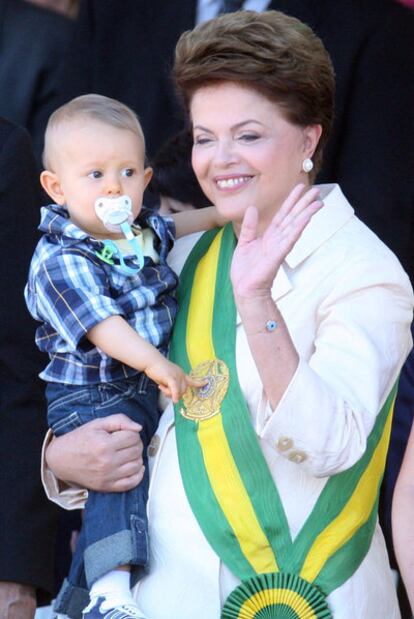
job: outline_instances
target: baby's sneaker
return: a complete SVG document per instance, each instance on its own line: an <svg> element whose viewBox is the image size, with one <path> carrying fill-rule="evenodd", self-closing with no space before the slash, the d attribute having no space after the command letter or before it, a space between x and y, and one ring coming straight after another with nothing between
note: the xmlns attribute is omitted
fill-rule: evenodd
<svg viewBox="0 0 414 619"><path fill-rule="evenodd" d="M139 609L134 603L127 603L108 607L108 603L102 596L95 601L91 602L83 611L82 615L82 619L147 619L145 615Z"/></svg>

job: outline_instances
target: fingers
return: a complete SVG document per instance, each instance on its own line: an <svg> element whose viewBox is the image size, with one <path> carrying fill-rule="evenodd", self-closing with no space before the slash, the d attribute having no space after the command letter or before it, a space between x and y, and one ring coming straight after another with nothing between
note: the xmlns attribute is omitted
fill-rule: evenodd
<svg viewBox="0 0 414 619"><path fill-rule="evenodd" d="M293 188L276 213L272 220L271 225L275 226L279 226L295 205L300 199L304 191L305 187L304 183L300 183Z"/></svg>
<svg viewBox="0 0 414 619"><path fill-rule="evenodd" d="M112 491L114 481L127 477L133 476L136 483L137 476L142 478L142 443L139 433L141 426L133 422L123 415L121 414L92 421L71 432L53 440L47 450L47 461L52 470L59 478L71 481L82 487L103 491Z"/></svg>
<svg viewBox="0 0 414 619"><path fill-rule="evenodd" d="M167 377L166 384L160 384L159 387L163 394L171 398L174 403L178 403L189 386L197 387L202 387L206 381L204 380L196 379L184 373L180 367L176 366L176 371L174 375Z"/></svg>
<svg viewBox="0 0 414 619"><path fill-rule="evenodd" d="M258 210L252 206L248 207L244 215L238 241L238 246L241 246L250 242L255 239L257 235L258 219Z"/></svg>
<svg viewBox="0 0 414 619"><path fill-rule="evenodd" d="M99 491L112 492L121 491L124 481L130 479L142 479L143 474L142 443L137 443L131 447L118 449L119 446L113 438L116 434L112 434L110 439L106 441L107 448L101 456L96 455L95 462L91 477L86 487Z"/></svg>
<svg viewBox="0 0 414 619"><path fill-rule="evenodd" d="M319 198L320 191L318 187L312 187L303 194L304 185L299 183L290 193L288 197L274 217L267 231L270 235L277 233L279 237L278 243L280 248L281 243L287 242L286 247L292 245L291 241L296 242L313 215L323 206L323 202Z"/></svg>
<svg viewBox="0 0 414 619"><path fill-rule="evenodd" d="M179 381L178 402L182 398L185 392L189 387L193 387L197 389L202 387L207 384L208 381L207 378L199 379L201 378L196 378L188 374L183 374Z"/></svg>
<svg viewBox="0 0 414 619"><path fill-rule="evenodd" d="M126 430L138 433L142 430L142 426L135 422L130 419L126 416L121 413L102 418L96 419L88 423L95 425L94 426L109 433L118 432L124 430Z"/></svg>
<svg viewBox="0 0 414 619"><path fill-rule="evenodd" d="M97 491L104 492L122 492L130 490L134 488L142 481L145 471L145 467L141 466L139 470L135 470L132 474L127 474L123 476L117 475L116 477L112 478L105 477L100 480L96 480L94 484L90 488Z"/></svg>
<svg viewBox="0 0 414 619"><path fill-rule="evenodd" d="M306 210L313 204L316 202L320 203L322 206L322 203L319 199L320 189L317 187L312 187L304 193L300 199L294 204L292 206L290 210L290 216L295 217L300 213Z"/></svg>
<svg viewBox="0 0 414 619"><path fill-rule="evenodd" d="M111 484L109 491L118 492L125 492L131 490L137 486L142 481L145 471L145 467L141 467L140 471L130 476L118 479Z"/></svg>
<svg viewBox="0 0 414 619"><path fill-rule="evenodd" d="M295 215L291 216L288 221L285 220L284 224L277 229L278 240L277 245L277 252L285 258L298 240L311 219L318 210L323 207L323 202L319 201L313 201L303 210ZM270 255L272 252L272 246L271 237L267 239L268 243L267 243Z"/></svg>
<svg viewBox="0 0 414 619"><path fill-rule="evenodd" d="M315 213L323 207L323 202L319 200L315 200L302 206L301 210L292 210L290 218L285 220L282 227L282 233L285 237L293 239L296 242Z"/></svg>
<svg viewBox="0 0 414 619"><path fill-rule="evenodd" d="M206 383L208 379L199 379L184 373L182 369L177 366L176 365L174 374L166 378L165 382L158 385L161 392L167 397L171 398L174 403L178 403L189 386L196 388L202 388Z"/></svg>
<svg viewBox="0 0 414 619"><path fill-rule="evenodd" d="M161 384L159 385L158 385L160 390L167 398L171 398L171 392L167 385L166 386Z"/></svg>
<svg viewBox="0 0 414 619"><path fill-rule="evenodd" d="M175 386L171 388L171 398L174 404L178 403L180 399L180 393L177 387L175 387Z"/></svg>
<svg viewBox="0 0 414 619"><path fill-rule="evenodd" d="M295 216L304 209L305 209L318 198L320 191L319 187L312 187L305 192L304 193L305 185L303 184L298 184L293 189L285 200L273 219L271 225L276 225L282 228L290 221L293 216Z"/></svg>
<svg viewBox="0 0 414 619"><path fill-rule="evenodd" d="M173 403L177 403L180 399L183 392L185 392L181 388L181 382L179 378L173 377L172 376L167 378L165 385L159 385L160 390L168 397L172 399Z"/></svg>
<svg viewBox="0 0 414 619"><path fill-rule="evenodd" d="M133 460L129 459L124 463L117 466L113 476L114 481L118 479L126 478L140 474L141 470L143 467L143 462L142 457L134 457Z"/></svg>
<svg viewBox="0 0 414 619"><path fill-rule="evenodd" d="M106 445L107 447L109 443L110 448L116 451L126 451L130 449L136 450L138 457L142 451L142 442L138 433L126 430L122 430L117 432L109 434L108 440Z"/></svg>
<svg viewBox="0 0 414 619"><path fill-rule="evenodd" d="M263 253L262 259L273 268L275 264L279 264L284 260L300 237L305 228L315 213L323 206L323 202L319 199L319 188L315 187L310 188L303 194L305 186L299 183L290 193L273 219L263 235L263 241L262 245Z"/></svg>
<svg viewBox="0 0 414 619"><path fill-rule="evenodd" d="M198 379L186 374L185 377L186 385L191 386L198 388L203 387L208 382L207 379Z"/></svg>

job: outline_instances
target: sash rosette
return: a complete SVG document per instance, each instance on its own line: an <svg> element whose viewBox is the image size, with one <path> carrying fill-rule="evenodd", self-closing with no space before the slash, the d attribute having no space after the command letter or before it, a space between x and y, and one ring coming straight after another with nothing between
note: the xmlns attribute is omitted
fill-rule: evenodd
<svg viewBox="0 0 414 619"><path fill-rule="evenodd" d="M238 380L235 355L236 333L236 310L229 274L230 265L236 241L229 223L224 229L209 231L202 236L188 258L181 275L178 296L180 311L174 328L170 357L187 371L206 379L206 385L200 389L189 388L175 408L178 454L184 487L193 512L206 538L216 553L241 582L227 599L222 611L222 619L326 619L332 616L325 597L353 574L368 552L376 524L379 491L386 459L396 387L391 392L379 414L367 442L366 452L353 467L329 478L306 522L293 541L282 502L259 445Z"/></svg>

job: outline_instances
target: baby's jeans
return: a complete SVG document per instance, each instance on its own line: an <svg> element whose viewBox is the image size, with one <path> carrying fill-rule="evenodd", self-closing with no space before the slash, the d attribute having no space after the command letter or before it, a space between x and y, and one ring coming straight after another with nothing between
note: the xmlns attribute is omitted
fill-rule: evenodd
<svg viewBox="0 0 414 619"><path fill-rule="evenodd" d="M117 413L122 413L142 425L141 438L144 446L143 459L146 466L144 478L136 488L128 492L108 493L89 491L84 513L82 529L79 536L69 575L65 581L55 603L54 610L75 619L81 616L81 611L89 602L88 590L95 581L108 572L122 565L131 565L131 587L135 584L147 563L148 552L146 504L148 491L147 447L157 428L159 419L158 402L158 386L142 373L135 377L119 381L94 385L67 385L59 383L48 383L46 393L48 404L48 423L56 436L64 434L96 418L101 418Z"/></svg>

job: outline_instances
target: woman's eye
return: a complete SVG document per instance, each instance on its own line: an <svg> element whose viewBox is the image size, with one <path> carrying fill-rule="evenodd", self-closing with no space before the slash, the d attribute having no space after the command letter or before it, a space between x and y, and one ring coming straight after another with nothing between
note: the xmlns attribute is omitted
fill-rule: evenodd
<svg viewBox="0 0 414 619"><path fill-rule="evenodd" d="M130 168L127 168L122 171L122 176L125 177L129 177L133 176L134 172L134 169Z"/></svg>
<svg viewBox="0 0 414 619"><path fill-rule="evenodd" d="M257 134L248 133L247 133L240 135L237 139L241 141L247 142L251 142L256 140L260 138L259 137Z"/></svg>
<svg viewBox="0 0 414 619"><path fill-rule="evenodd" d="M203 145L207 144L211 142L211 138L210 138L202 136L198 137L195 137L194 140L194 145Z"/></svg>
<svg viewBox="0 0 414 619"><path fill-rule="evenodd" d="M94 179L98 179L102 177L102 173L98 170L92 170L88 175L89 177Z"/></svg>

